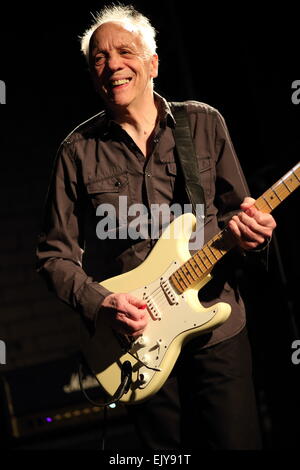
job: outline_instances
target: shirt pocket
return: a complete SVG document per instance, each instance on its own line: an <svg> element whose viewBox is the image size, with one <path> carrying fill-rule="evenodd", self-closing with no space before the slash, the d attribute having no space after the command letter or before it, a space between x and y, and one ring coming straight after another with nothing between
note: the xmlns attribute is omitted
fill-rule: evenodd
<svg viewBox="0 0 300 470"><path fill-rule="evenodd" d="M129 204L128 200L129 194L128 175L127 171L119 174L115 174L110 176L88 182L86 185L87 192L90 199L92 203L95 208L102 204L111 204L115 209L118 214L120 196L123 196L127 199L123 199Z"/></svg>
<svg viewBox="0 0 300 470"><path fill-rule="evenodd" d="M175 161L173 162L167 162L166 165L166 173L169 180L170 186L171 186L171 190L174 191L175 184L175 180L177 175L177 165Z"/></svg>
<svg viewBox="0 0 300 470"><path fill-rule="evenodd" d="M200 182L205 194L207 197L211 197L213 193L214 181L212 159L208 156L197 155L197 160L199 171Z"/></svg>
<svg viewBox="0 0 300 470"><path fill-rule="evenodd" d="M177 166L175 162L175 161L173 162L169 162L165 165L167 165L167 174L172 176L176 176L177 174Z"/></svg>

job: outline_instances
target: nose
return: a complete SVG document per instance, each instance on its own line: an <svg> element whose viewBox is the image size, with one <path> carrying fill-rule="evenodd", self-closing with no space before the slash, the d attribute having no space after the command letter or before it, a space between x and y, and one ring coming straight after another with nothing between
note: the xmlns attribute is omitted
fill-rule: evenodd
<svg viewBox="0 0 300 470"><path fill-rule="evenodd" d="M118 70L121 68L122 68L122 63L121 56L118 54L112 54L107 58L106 65L109 70L113 71Z"/></svg>

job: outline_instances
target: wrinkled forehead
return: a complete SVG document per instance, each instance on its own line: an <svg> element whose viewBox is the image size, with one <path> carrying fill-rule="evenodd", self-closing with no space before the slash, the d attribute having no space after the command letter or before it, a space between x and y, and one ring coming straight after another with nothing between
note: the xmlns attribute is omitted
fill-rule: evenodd
<svg viewBox="0 0 300 470"><path fill-rule="evenodd" d="M133 27L133 25L128 22L107 22L98 27L94 32L91 38L90 43L90 51L92 52L96 50L110 50L114 48L117 48L126 46L131 47L137 50L140 50L144 48L141 37L137 29Z"/></svg>

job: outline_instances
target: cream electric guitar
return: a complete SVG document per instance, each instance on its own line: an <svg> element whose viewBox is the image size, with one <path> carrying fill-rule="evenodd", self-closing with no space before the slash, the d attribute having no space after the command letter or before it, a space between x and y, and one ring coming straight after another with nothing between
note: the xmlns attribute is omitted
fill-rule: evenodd
<svg viewBox="0 0 300 470"><path fill-rule="evenodd" d="M87 362L108 395L113 396L121 383L122 368L125 362L131 366L131 379L129 388L120 400L128 404L143 401L158 391L167 379L177 359L184 343L196 335L207 333L226 321L231 311L230 305L220 302L209 308L204 308L198 300L198 291L212 278L210 273L214 265L236 244L227 228L221 231L191 257L188 247L190 236L195 229L196 217L192 214L186 213L174 220L166 229L145 261L138 267L124 274L106 280L100 284L112 292L128 292L145 301L149 314L148 324L142 336L133 342L127 337L118 334L99 320L96 332L83 347L83 352ZM255 207L265 213L269 213L300 185L300 162L260 197L255 202Z"/></svg>

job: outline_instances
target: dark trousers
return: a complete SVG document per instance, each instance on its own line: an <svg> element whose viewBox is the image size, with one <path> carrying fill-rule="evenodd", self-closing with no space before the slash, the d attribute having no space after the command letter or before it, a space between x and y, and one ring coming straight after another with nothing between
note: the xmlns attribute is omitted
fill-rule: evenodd
<svg viewBox="0 0 300 470"><path fill-rule="evenodd" d="M185 346L172 373L163 388L146 402L126 407L134 423L139 436L145 449L161 450L172 449L240 450L261 449L261 444L252 375L251 354L246 328L236 336L217 345L205 348L201 347L203 339L199 337L192 340Z"/></svg>

